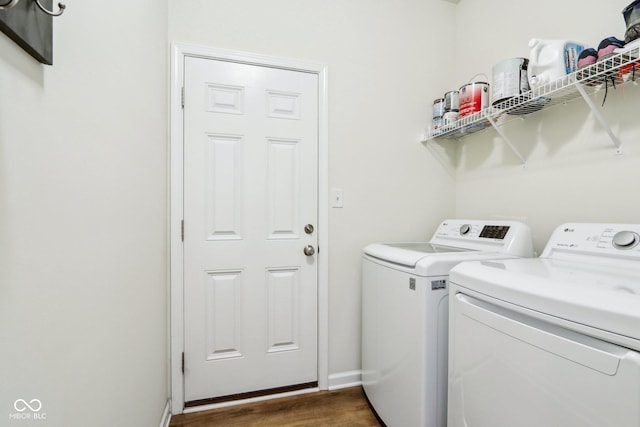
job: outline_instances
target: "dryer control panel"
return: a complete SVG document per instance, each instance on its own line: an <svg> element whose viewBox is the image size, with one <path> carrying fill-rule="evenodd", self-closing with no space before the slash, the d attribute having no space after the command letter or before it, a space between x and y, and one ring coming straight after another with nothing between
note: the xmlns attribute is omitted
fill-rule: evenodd
<svg viewBox="0 0 640 427"><path fill-rule="evenodd" d="M556 258L561 253L586 254L596 254L600 256L609 256L615 258L636 258L640 261L640 224L614 224L592 223L568 223L557 227L548 242L541 256L545 258Z"/></svg>

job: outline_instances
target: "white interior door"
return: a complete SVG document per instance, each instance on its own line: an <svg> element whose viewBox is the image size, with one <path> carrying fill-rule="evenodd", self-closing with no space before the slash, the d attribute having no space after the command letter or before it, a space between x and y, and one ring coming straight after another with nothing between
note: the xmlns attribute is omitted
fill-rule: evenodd
<svg viewBox="0 0 640 427"><path fill-rule="evenodd" d="M261 66L192 57L186 57L184 72L184 379L185 402L317 382L317 258L318 180L318 78L315 74Z"/></svg>

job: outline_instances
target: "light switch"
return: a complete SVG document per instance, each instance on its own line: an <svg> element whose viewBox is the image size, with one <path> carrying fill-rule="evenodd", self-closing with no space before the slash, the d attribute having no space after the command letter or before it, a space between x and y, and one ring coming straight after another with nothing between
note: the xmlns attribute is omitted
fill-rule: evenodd
<svg viewBox="0 0 640 427"><path fill-rule="evenodd" d="M331 197L332 203L331 201L331 206L334 208L343 208L343 191L342 189L335 188L333 189L332 190Z"/></svg>

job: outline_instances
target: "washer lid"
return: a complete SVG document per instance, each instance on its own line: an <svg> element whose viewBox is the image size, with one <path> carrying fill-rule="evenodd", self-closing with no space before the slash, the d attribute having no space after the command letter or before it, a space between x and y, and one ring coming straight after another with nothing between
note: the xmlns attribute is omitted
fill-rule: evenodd
<svg viewBox="0 0 640 427"><path fill-rule="evenodd" d="M404 271L410 274L422 277L443 276L448 276L451 269L456 265L465 261L470 261L513 258L513 255L498 252L467 249L442 246L426 243L397 243L387 244L379 243L370 245L364 248L364 256L388 267Z"/></svg>
<svg viewBox="0 0 640 427"><path fill-rule="evenodd" d="M559 318L640 341L640 269L636 261L622 261L612 264L603 265L596 263L576 262L564 260L540 259L521 259L482 261L459 264L450 271L450 282L455 284L509 303Z"/></svg>
<svg viewBox="0 0 640 427"><path fill-rule="evenodd" d="M426 256L435 254L468 252L473 250L432 244L427 242L409 242L405 243L378 243L369 245L364 248L364 253L372 257L385 261L407 267L414 268L420 260Z"/></svg>

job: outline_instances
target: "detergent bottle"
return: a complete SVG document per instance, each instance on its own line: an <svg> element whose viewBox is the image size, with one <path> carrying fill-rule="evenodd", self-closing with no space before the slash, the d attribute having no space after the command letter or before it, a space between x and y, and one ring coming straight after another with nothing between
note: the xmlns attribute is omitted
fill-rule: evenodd
<svg viewBox="0 0 640 427"><path fill-rule="evenodd" d="M577 63L579 55L585 48L584 44L563 40L549 40L533 38L529 42L530 53L528 71L529 84L531 89L535 89L573 72L577 70Z"/></svg>

